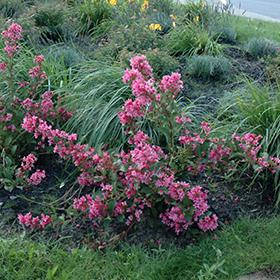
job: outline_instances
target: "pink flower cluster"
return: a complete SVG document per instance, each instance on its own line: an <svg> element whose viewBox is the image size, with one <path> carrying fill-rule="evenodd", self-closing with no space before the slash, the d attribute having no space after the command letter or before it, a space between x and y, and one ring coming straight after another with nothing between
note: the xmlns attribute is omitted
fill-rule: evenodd
<svg viewBox="0 0 280 280"><path fill-rule="evenodd" d="M7 39L5 42L5 46L4 51L7 52L7 56L10 57L14 55L18 50L20 48L15 41L21 38L22 37L21 33L22 29L21 26L15 23L13 23L8 29L8 31L5 30L2 32L2 36ZM5 72L6 66L5 64L1 63L1 70Z"/></svg>
<svg viewBox="0 0 280 280"><path fill-rule="evenodd" d="M50 216L43 214L41 214L41 218L42 217L40 220L39 216L33 218L30 212L25 215L19 214L18 217L19 223L24 225L26 226L30 226L31 228L40 227L38 228L43 228L47 225L52 223L53 222Z"/></svg>
<svg viewBox="0 0 280 280"><path fill-rule="evenodd" d="M96 218L102 219L108 215L108 206L102 203L100 198L98 197L97 197L95 202L90 195L86 195L86 196L87 197L83 196L79 199L74 198L74 202L73 206L75 210L76 209L83 211L84 213L88 207L88 215L91 220L95 219Z"/></svg>
<svg viewBox="0 0 280 280"><path fill-rule="evenodd" d="M122 125L128 125L130 129L140 117L144 117L147 112L151 110L151 105L153 101L159 104L164 100L170 102L175 99L177 94L183 85L180 74L174 73L170 76L164 76L162 80L158 86L155 81L155 80L152 76L152 68L146 60L146 56L142 55L131 58L131 69L126 69L124 74L123 81L131 85L133 95L136 97L134 101L131 99L127 100L122 108L122 111L117 113L120 119ZM162 92L158 94L157 86L162 90Z"/></svg>
<svg viewBox="0 0 280 280"><path fill-rule="evenodd" d="M32 171L30 170L34 167L34 163L38 160L37 159L33 154L29 154L27 157L23 157L22 166L21 164L21 168L18 169L17 177L22 178L25 176L27 170L28 171ZM41 182L42 178L46 178L45 171L36 170L36 172L32 174L30 178L27 178L27 182L31 183L33 185L37 185Z"/></svg>

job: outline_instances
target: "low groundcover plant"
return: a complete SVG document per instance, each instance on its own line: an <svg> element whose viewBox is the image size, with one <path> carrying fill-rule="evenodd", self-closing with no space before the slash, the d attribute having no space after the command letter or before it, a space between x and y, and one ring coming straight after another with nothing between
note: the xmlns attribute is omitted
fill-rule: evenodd
<svg viewBox="0 0 280 280"><path fill-rule="evenodd" d="M265 169L274 172L280 168L280 160L276 158L257 157L261 147L258 140L262 137L250 133L240 137L234 134L230 141L210 137L211 130L209 122L201 122L201 131L192 133L188 129L188 125L191 121L189 117L183 114L176 101L177 94L183 86L180 74L176 73L165 76L160 80L154 80L153 71L145 56L141 55L131 59L131 69L126 69L123 80L131 86L134 99L127 100L118 115L127 135L131 136L128 141L128 146L118 154L104 149L97 151L92 147L76 143L77 135L58 130L37 116L28 115L24 118L22 126L25 130L31 133L44 144L54 145L54 152L64 159L72 159L74 163L82 172L78 179L80 186L92 186L94 193L74 199L73 208L79 210L97 225L96 220L103 220L106 229L113 217L130 225L147 219L149 224L153 224L152 217L159 217L164 224L178 234L185 231L195 224L204 231L213 230L218 226L218 217L210 212L207 202L207 192L200 186L191 186L186 180L189 174L196 175L200 172L206 172L209 177L215 172L232 170L242 162L250 164L258 171ZM149 120L160 132L163 140L159 143L155 143L151 137L139 128L145 119ZM20 215L20 223L25 222Z"/></svg>

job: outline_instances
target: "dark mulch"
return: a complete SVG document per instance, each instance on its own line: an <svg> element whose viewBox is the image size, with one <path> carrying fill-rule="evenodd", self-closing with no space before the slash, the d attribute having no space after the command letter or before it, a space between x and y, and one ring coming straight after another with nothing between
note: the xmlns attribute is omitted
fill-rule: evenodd
<svg viewBox="0 0 280 280"><path fill-rule="evenodd" d="M112 245L122 237L130 244L143 244L152 247L158 246L158 241L174 242L181 245L187 245L193 242L199 231L194 230L191 236L178 236L171 232L167 232L161 222L156 220L153 229L144 223L137 228L132 227L128 229L125 225L113 219L107 231L103 231L102 225L94 228L91 221L84 221L82 216L74 220L72 214L65 211L73 201L73 197L77 197L91 192L92 190L86 187L81 190L75 180L78 172L72 165L60 160L57 155L41 155L37 168L46 170L46 179L39 185L21 190L16 188L11 192L0 188L0 217L3 222L2 230L6 232L13 230L22 230L16 218L19 213L25 214L29 212L39 216L43 212L50 215L56 213L61 219L69 222L64 228L62 223L58 223L54 229L44 230L39 233L47 240L63 240L67 245L81 247L84 243L91 247L96 247L102 250L102 241ZM230 224L244 214L256 217L273 213L273 191L271 187L264 188L258 182L247 188L253 180L249 177L238 180L230 179L226 180L217 175L210 182L205 180L203 176L191 179L192 185L199 184L209 191L208 200L212 212L217 214L221 224ZM182 63L180 69L185 86L182 94L186 99L193 101L197 99L195 89L197 85L203 87L205 98L200 99L198 105L207 105L208 110L214 110L217 105L217 100L227 91L234 90L244 84L242 77L245 73L247 78L257 81L261 84L265 82L265 76L264 65L237 46L228 46L225 50L225 54L230 60L233 66L232 74L227 81L221 82L192 78L187 73L187 63ZM35 239L38 235L27 230ZM56 198L61 200L53 202ZM46 209L50 209L48 213L46 213ZM268 187L272 185L267 182Z"/></svg>

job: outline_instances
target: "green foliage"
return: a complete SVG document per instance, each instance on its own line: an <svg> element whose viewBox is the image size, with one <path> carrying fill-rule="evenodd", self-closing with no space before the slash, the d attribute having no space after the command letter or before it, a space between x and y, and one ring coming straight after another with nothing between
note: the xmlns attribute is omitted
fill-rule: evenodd
<svg viewBox="0 0 280 280"><path fill-rule="evenodd" d="M45 57L47 61L59 64L61 65L63 69L69 69L69 68L73 69L77 69L81 66L84 61L84 55L76 50L71 46L72 47L67 47L62 45L58 45L56 46L52 46L49 50L48 54Z"/></svg>
<svg viewBox="0 0 280 280"><path fill-rule="evenodd" d="M79 140L90 145L95 146L101 143L109 144L109 146L116 146L120 145L124 142L124 138L121 135L122 128L116 112L123 104L123 100L127 99L131 93L128 86L124 84L122 80L123 72L122 68L99 63L94 61L90 61L84 65L83 71L73 80L74 86L70 85L69 90L66 86L64 90L67 95L66 107L69 108L75 112L74 116L68 121L68 129L78 134Z"/></svg>
<svg viewBox="0 0 280 280"><path fill-rule="evenodd" d="M148 19L149 24L159 24L161 27L160 34L163 34L161 35L168 33L175 23L174 19L168 14L163 12L155 11L154 12ZM174 24L173 23L174 21Z"/></svg>
<svg viewBox="0 0 280 280"><path fill-rule="evenodd" d="M167 42L167 48L171 54L178 55L185 55L189 56L196 55L200 55L202 54L215 56L221 54L221 46L215 41L213 39L207 30L205 29L198 23L189 22L188 24L182 24L171 30Z"/></svg>
<svg viewBox="0 0 280 280"><path fill-rule="evenodd" d="M128 51L132 51L136 53L141 53L146 50L151 49L161 48L164 44L164 40L158 35L156 31L150 29L145 21L141 21L139 22L135 22L129 26L123 25L120 26L116 29L112 29L108 34L108 39L101 41L99 50L96 53L96 57L100 57L104 58L108 57L114 60L119 56L119 52L123 50L124 48Z"/></svg>
<svg viewBox="0 0 280 280"><path fill-rule="evenodd" d="M232 93L228 93L223 101L222 111L231 123L233 129L247 133L253 133L264 136L261 142L262 147L261 151L262 155L268 155L272 157L280 157L280 108L279 104L280 96L280 90L279 85L275 89L268 85L269 86L264 86L256 85L247 81L247 87ZM276 190L277 200L280 201L279 176L279 171L273 174L267 173L264 180L264 186Z"/></svg>
<svg viewBox="0 0 280 280"><path fill-rule="evenodd" d="M226 78L230 72L231 66L230 62L225 58L221 56L214 57L209 55L201 55L199 56L195 56L191 57L188 61L189 71L190 74L199 77L208 78L212 78L216 80L221 80Z"/></svg>
<svg viewBox="0 0 280 280"><path fill-rule="evenodd" d="M145 55L150 64L153 69L154 77L158 79L165 75L171 75L172 71L173 73L179 65L179 62L174 58L169 55L168 52L159 50L160 49L150 49L146 51L145 50ZM130 60L131 58L136 56L138 54L132 51L130 52L126 50L128 49L123 49L120 53L119 57L121 66L125 69L129 67L130 67Z"/></svg>
<svg viewBox="0 0 280 280"><path fill-rule="evenodd" d="M20 16L23 12L24 11L24 7L21 2L20 0L1 0L0 5L0 14L2 14L5 19L12 18L16 18Z"/></svg>
<svg viewBox="0 0 280 280"><path fill-rule="evenodd" d="M266 57L266 61L268 65L266 68L266 71L269 78L271 82L275 82L279 83L280 81L280 48L278 48L277 56L273 57L270 56Z"/></svg>
<svg viewBox="0 0 280 280"><path fill-rule="evenodd" d="M50 40L54 42L61 41L61 40L63 36L62 25L64 21L64 7L58 3L49 1L50 2L41 3L36 5L35 9L35 13L34 17L35 21L35 26L39 27L41 32L41 36L43 40L47 41Z"/></svg>
<svg viewBox="0 0 280 280"><path fill-rule="evenodd" d="M94 31L94 29L104 21L109 18L109 17L112 12L112 5L108 2L110 1L102 0L85 0L81 1L79 0L74 2L74 8L77 15L78 20L81 22L81 32L84 33L88 32L90 33Z"/></svg>
<svg viewBox="0 0 280 280"><path fill-rule="evenodd" d="M199 22L206 26L214 20L214 14L211 8L207 2L202 0L196 1L190 0L192 1L186 1L186 2L182 7L181 14L182 12L182 20L184 23L193 22Z"/></svg>
<svg viewBox="0 0 280 280"><path fill-rule="evenodd" d="M226 26L222 25L223 26L214 26L210 28L210 32L212 35L214 40L216 40L221 43L222 42L226 43L230 43L235 42L236 38L236 33L234 29L230 26Z"/></svg>
<svg viewBox="0 0 280 280"><path fill-rule="evenodd" d="M262 58L266 56L270 56L274 57L276 56L278 51L277 51L276 47L280 47L280 44L272 40L269 40L263 37L259 39L254 37L253 36L246 44L246 48L249 53L253 56L257 58Z"/></svg>

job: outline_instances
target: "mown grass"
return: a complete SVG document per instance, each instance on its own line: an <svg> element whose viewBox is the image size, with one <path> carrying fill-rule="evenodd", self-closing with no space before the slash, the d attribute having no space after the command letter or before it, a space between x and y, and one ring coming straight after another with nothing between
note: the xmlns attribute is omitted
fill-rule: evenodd
<svg viewBox="0 0 280 280"><path fill-rule="evenodd" d="M270 40L274 40L280 43L280 36L279 31L280 23L277 22L263 21L262 20L249 18L245 16L240 16L234 15L229 17L225 16L227 21L229 25L233 27L233 28L237 34L236 40L240 42L240 43L244 43L251 37L265 37Z"/></svg>
<svg viewBox="0 0 280 280"><path fill-rule="evenodd" d="M130 246L126 243L121 244L116 248L107 248L102 255L98 250L87 249L67 248L57 242L33 241L25 235L4 236L0 237L0 279L134 279L214 279L214 275L219 279L236 279L240 275L250 273L257 270L267 270L276 273L280 271L279 259L280 255L280 238L279 234L280 228L280 220L278 216L255 219L244 217L230 225L223 226L222 231L218 231L212 234L218 235L216 240L211 235L197 240L194 246L180 247L164 243L157 249L146 248L141 245L137 246ZM217 256L220 250L221 255Z"/></svg>

